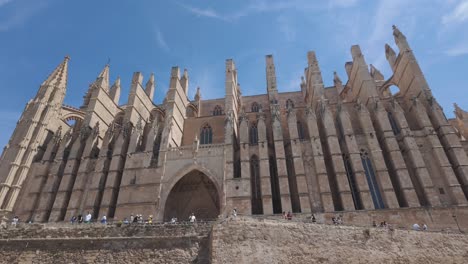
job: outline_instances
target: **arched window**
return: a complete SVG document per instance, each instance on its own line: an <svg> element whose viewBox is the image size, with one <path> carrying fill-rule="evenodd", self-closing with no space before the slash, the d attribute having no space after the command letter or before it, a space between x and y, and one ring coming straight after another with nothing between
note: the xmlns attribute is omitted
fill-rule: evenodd
<svg viewBox="0 0 468 264"><path fill-rule="evenodd" d="M350 188L352 196L355 209L359 210L362 209L360 197L357 190L357 186L354 172L353 172L350 160L348 155L344 154L343 153L343 158L345 170L347 175L348 181Z"/></svg>
<svg viewBox="0 0 468 264"><path fill-rule="evenodd" d="M290 99L289 98L286 102L286 109L294 108L294 102Z"/></svg>
<svg viewBox="0 0 468 264"><path fill-rule="evenodd" d="M212 139L213 135L211 126L210 126L207 124L205 124L202 128L200 132L200 144L212 144Z"/></svg>
<svg viewBox="0 0 468 264"><path fill-rule="evenodd" d="M363 150L361 150L361 154L360 152L362 164L364 168L365 173L368 184L375 209L383 209L384 205L383 201L378 185L376 178L376 177L372 164L367 152Z"/></svg>
<svg viewBox="0 0 468 264"><path fill-rule="evenodd" d="M249 143L253 145L258 144L258 132L257 125L256 123L252 123L249 130Z"/></svg>
<svg viewBox="0 0 468 264"><path fill-rule="evenodd" d="M297 121L297 124L298 136L300 140L304 139L304 132L302 124L300 121Z"/></svg>
<svg viewBox="0 0 468 264"><path fill-rule="evenodd" d="M390 124L393 131L394 135L398 135L400 132L400 130L394 118L392 113L391 112L387 112Z"/></svg>
<svg viewBox="0 0 468 264"><path fill-rule="evenodd" d="M217 116L222 115L222 108L218 105L216 105L213 111L213 116Z"/></svg>
<svg viewBox="0 0 468 264"><path fill-rule="evenodd" d="M251 108L251 112L259 112L260 107L259 106L257 102L253 102L255 103L252 103Z"/></svg>
<svg viewBox="0 0 468 264"><path fill-rule="evenodd" d="M252 214L263 214L262 197L261 192L260 173L259 160L257 156L253 155L250 160L251 185L251 189L252 201L251 199L252 207Z"/></svg>

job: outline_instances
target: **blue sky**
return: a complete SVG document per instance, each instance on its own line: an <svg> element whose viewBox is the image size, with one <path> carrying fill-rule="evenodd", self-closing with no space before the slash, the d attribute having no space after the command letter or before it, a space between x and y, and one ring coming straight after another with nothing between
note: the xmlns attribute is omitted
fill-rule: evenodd
<svg viewBox="0 0 468 264"><path fill-rule="evenodd" d="M86 90L110 58L112 83L118 75L122 78L123 89L120 103L125 104L133 71L141 71L146 78L154 71L156 78L156 103L161 101L167 89L171 67L176 65L189 70L191 98L197 86L201 87L202 99L224 97L224 64L226 58L233 58L238 68L240 85L244 95L265 93L265 54L274 54L280 91L299 90L300 77L306 64L306 53L310 50L316 51L326 85L332 85L333 71L337 71L344 83L347 79L343 64L351 59L350 46L359 43L368 64L374 64L387 78L391 75L384 53L384 44L388 43L396 49L393 39L391 25L396 24L407 37L435 95L449 117L453 116L453 103L457 102L462 108L468 109L468 6L468 0L342 0L320 1L305 0L173 1L127 0L74 1L58 0L0 0L0 141L0 147L6 144L27 101L34 96L41 83L65 55L70 55L69 80L65 104L80 106Z"/></svg>

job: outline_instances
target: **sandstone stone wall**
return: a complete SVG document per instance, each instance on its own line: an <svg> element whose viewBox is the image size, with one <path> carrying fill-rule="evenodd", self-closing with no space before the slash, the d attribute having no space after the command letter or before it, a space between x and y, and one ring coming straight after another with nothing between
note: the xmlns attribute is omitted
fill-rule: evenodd
<svg viewBox="0 0 468 264"><path fill-rule="evenodd" d="M299 223L288 223L266 220L259 221L249 220L228 221L215 226L212 233L212 263L351 263L468 263L468 236L459 234L450 234L397 230L391 231L381 228L368 228Z"/></svg>
<svg viewBox="0 0 468 264"><path fill-rule="evenodd" d="M209 233L211 229L211 224L183 225L129 225L120 227L112 226L83 224L79 225L52 225L24 224L17 227L9 226L0 230L0 263L209 263Z"/></svg>

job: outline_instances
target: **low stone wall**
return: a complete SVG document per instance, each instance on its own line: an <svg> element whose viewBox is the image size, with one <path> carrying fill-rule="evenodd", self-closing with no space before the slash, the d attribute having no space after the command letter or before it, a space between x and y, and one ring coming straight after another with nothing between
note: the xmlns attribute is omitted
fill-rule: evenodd
<svg viewBox="0 0 468 264"><path fill-rule="evenodd" d="M329 225L295 222L289 222L266 220L242 220L228 221L214 226L212 234L212 263L320 263L468 263L468 236L461 234L448 234L431 232L396 230L391 230L380 228L369 228Z"/></svg>
<svg viewBox="0 0 468 264"><path fill-rule="evenodd" d="M23 224L15 227L10 225L5 229L0 229L0 263L209 263L209 236L212 227L211 223L202 224L188 225L181 224L175 225L130 225L119 227L111 225L87 224L76 225L44 224Z"/></svg>
<svg viewBox="0 0 468 264"><path fill-rule="evenodd" d="M347 211L331 213L314 213L318 223L332 223L331 217L340 216L345 224L349 225L367 227L371 227L374 220L378 224L384 220L395 228L402 229L410 229L414 223L422 224L424 223L428 225L430 230L450 232L456 233L463 232L468 233L468 206L454 206L452 207L409 208L374 210ZM307 214L294 214L294 219L302 221L310 222L311 213ZM259 216L258 219L281 219L281 215L274 215L272 216Z"/></svg>

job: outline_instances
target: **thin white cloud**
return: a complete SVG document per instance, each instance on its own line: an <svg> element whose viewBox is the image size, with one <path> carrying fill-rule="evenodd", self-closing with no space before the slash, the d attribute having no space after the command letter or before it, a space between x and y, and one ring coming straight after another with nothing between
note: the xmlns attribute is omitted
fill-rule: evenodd
<svg viewBox="0 0 468 264"><path fill-rule="evenodd" d="M15 28L23 25L31 18L42 10L48 5L48 1L39 1L35 2L28 2L24 4L16 6L14 11L8 16L4 17L4 19L0 19L0 32L4 32L9 31ZM11 2L11 0L0 0L0 6L5 5Z"/></svg>
<svg viewBox="0 0 468 264"><path fill-rule="evenodd" d="M286 41L291 42L295 40L296 38L296 33L294 25L292 25L290 19L287 17L282 15L277 18L278 26L279 31L283 34Z"/></svg>
<svg viewBox="0 0 468 264"><path fill-rule="evenodd" d="M467 55L468 53L468 43L463 43L451 48L450 48L445 51L445 54L449 56L456 56Z"/></svg>
<svg viewBox="0 0 468 264"><path fill-rule="evenodd" d="M166 41L164 36L161 31L158 27L154 27L154 32L157 44L158 44L158 46L166 51L169 51L169 47Z"/></svg>
<svg viewBox="0 0 468 264"><path fill-rule="evenodd" d="M286 1L282 0L251 0L248 4L231 13L227 13L223 14L211 8L202 8L180 3L177 4L189 12L197 16L202 17L212 18L228 22L232 22L241 18L254 14L260 13L275 12L289 10L305 11L318 10L324 10L327 8L345 8L353 6L357 4L359 0L333 0L326 4L322 4L306 0L290 0Z"/></svg>
<svg viewBox="0 0 468 264"><path fill-rule="evenodd" d="M1 7L13 1L11 0L0 0L0 7Z"/></svg>
<svg viewBox="0 0 468 264"><path fill-rule="evenodd" d="M358 0L333 0L329 1L329 7L332 8L345 8L354 6L360 1Z"/></svg>
<svg viewBox="0 0 468 264"><path fill-rule="evenodd" d="M223 16L216 11L210 8L200 8L192 6L186 5L187 4L178 3L178 5L193 14L200 17L204 17L213 18L221 20L229 20L228 18Z"/></svg>
<svg viewBox="0 0 468 264"><path fill-rule="evenodd" d="M468 20L468 0L463 0L448 14L444 15L442 18L442 23L446 25L448 24L457 23L461 23L467 20Z"/></svg>

